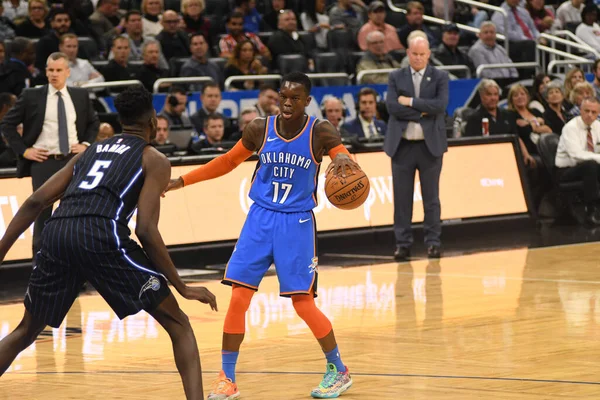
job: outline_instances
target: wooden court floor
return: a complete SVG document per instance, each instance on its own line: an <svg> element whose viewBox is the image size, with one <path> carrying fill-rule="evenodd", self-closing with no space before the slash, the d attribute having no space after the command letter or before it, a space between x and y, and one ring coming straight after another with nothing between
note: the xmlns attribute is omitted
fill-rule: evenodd
<svg viewBox="0 0 600 400"><path fill-rule="evenodd" d="M435 262L420 260L409 263L391 263L343 269L320 267L318 305L332 319L343 359L354 376L354 387L341 397L347 399L600 399L600 243L530 250L522 249L448 258ZM0 399L183 399L183 395L167 336L145 312L120 322L99 296L89 295L80 297L60 329L50 330L18 358L7 374L0 379ZM266 277L247 314L248 330L238 365L238 383L244 399L308 399L311 388L319 382L324 369L323 355L305 324L295 316L289 300L278 297L276 277ZM230 289L213 280L205 284L218 296L220 312L212 312L205 305L179 300L183 308L190 316L201 352L206 390L220 367L221 331ZM22 315L22 304L0 305L0 338L14 328Z"/></svg>

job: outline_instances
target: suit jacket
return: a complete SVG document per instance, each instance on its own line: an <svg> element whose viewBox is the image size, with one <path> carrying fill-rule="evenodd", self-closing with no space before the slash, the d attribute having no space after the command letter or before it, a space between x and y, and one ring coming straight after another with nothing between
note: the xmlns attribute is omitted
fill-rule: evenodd
<svg viewBox="0 0 600 400"><path fill-rule="evenodd" d="M18 157L17 177L30 176L31 161L22 157L26 149L33 146L41 133L44 123L48 89L48 84L40 87L25 89L14 106L5 116L0 125L0 130ZM96 113L89 98L88 90L82 88L66 87L71 97L76 113L76 126L79 142L93 143L98 133L99 121ZM23 122L23 136L19 135L16 127Z"/></svg>
<svg viewBox="0 0 600 400"><path fill-rule="evenodd" d="M446 109L448 102L448 83L449 79L447 73L429 65L426 69L421 81L419 98L414 98L415 92L410 67L394 70L389 76L386 103L390 117L388 123L388 133L385 138L384 145L384 150L388 156L393 157L399 147L403 134L407 128L409 121L420 123L423 129L425 141L428 149L433 156L440 157L448 149L445 122ZM413 107L406 107L399 104L398 99L400 95L413 98Z"/></svg>
<svg viewBox="0 0 600 400"><path fill-rule="evenodd" d="M363 130L362 124L359 118L356 118L344 123L341 130L345 130L345 134L356 135L360 138L365 138L366 136ZM378 134L381 136L385 136L387 131L386 123L377 119L374 119L375 126Z"/></svg>
<svg viewBox="0 0 600 400"><path fill-rule="evenodd" d="M192 125L198 134L202 134L204 131L204 120L208 115L204 108L200 108L189 118ZM217 112L215 114L223 116L224 122L224 140L228 140L231 136L231 135L235 134L236 130L232 125L231 120L222 114Z"/></svg>

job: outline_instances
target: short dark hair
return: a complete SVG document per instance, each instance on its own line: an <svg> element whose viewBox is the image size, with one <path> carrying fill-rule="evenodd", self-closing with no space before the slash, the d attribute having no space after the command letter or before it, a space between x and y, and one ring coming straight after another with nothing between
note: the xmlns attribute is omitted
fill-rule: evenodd
<svg viewBox="0 0 600 400"><path fill-rule="evenodd" d="M119 115L122 125L145 125L153 113L154 111L152 94L146 90L143 86L135 85L136 86L131 86L117 96L114 102L115 107Z"/></svg>
<svg viewBox="0 0 600 400"><path fill-rule="evenodd" d="M201 94L204 95L207 88L216 88L220 90L220 89L219 85L215 82L213 81L209 81L211 82L208 82L202 87Z"/></svg>
<svg viewBox="0 0 600 400"><path fill-rule="evenodd" d="M116 41L123 40L128 42L129 44L129 38L121 35L114 37L114 39L112 41L112 45L114 46Z"/></svg>
<svg viewBox="0 0 600 400"><path fill-rule="evenodd" d="M294 71L284 76L281 81L281 86L283 86L286 82L295 83L299 84L303 86L307 95L311 95L310 94L312 88L312 84L308 76L302 72Z"/></svg>
<svg viewBox="0 0 600 400"><path fill-rule="evenodd" d="M14 95L12 93L6 92L2 92L4 93L0 93L0 111L4 109L6 107L11 107L13 102Z"/></svg>
<svg viewBox="0 0 600 400"><path fill-rule="evenodd" d="M74 39L78 40L78 36L72 33L67 33L62 35L61 35L59 39L59 45L63 45L66 39Z"/></svg>
<svg viewBox="0 0 600 400"><path fill-rule="evenodd" d="M53 21L57 15L61 15L65 14L69 16L69 19L71 19L71 17L68 11L62 7L57 7L55 8L51 8L51 9L48 15L48 20Z"/></svg>
<svg viewBox="0 0 600 400"><path fill-rule="evenodd" d="M237 18L243 19L244 17L244 16L241 12L237 11L234 11L229 14L226 21L228 23L233 19L239 19Z"/></svg>
<svg viewBox="0 0 600 400"><path fill-rule="evenodd" d="M359 92L357 96L358 101L360 102L361 97L372 95L374 96L375 101L377 101L378 93L378 92L372 88L368 87L363 87Z"/></svg>
<svg viewBox="0 0 600 400"><path fill-rule="evenodd" d="M157 115L157 120L163 120L167 122L167 127L168 129L170 125L169 120L168 118L163 115Z"/></svg>
<svg viewBox="0 0 600 400"><path fill-rule="evenodd" d="M168 92L170 95L179 94L186 95L187 97L187 92L184 87L177 85L172 85L168 91Z"/></svg>
<svg viewBox="0 0 600 400"><path fill-rule="evenodd" d="M224 122L224 119L222 115L215 113L209 113L204 119L203 123L204 127L207 127L209 123L210 120L220 120Z"/></svg>
<svg viewBox="0 0 600 400"><path fill-rule="evenodd" d="M139 15L141 18L142 14L139 10L130 10L125 14L124 18L126 22L129 22L130 17L134 15Z"/></svg>
<svg viewBox="0 0 600 400"><path fill-rule="evenodd" d="M581 12L581 17L582 21L584 20L587 15L595 12L597 13L598 12L598 8L594 3L585 5Z"/></svg>
<svg viewBox="0 0 600 400"><path fill-rule="evenodd" d="M27 48L30 44L31 42L28 38L22 37L17 37L12 40L12 41L8 47L9 49L10 57L16 58L24 52L25 52Z"/></svg>
<svg viewBox="0 0 600 400"><path fill-rule="evenodd" d="M264 83L260 85L259 90L259 94L263 94L262 93L267 91L270 90L277 92L277 90L273 85L265 83Z"/></svg>
<svg viewBox="0 0 600 400"><path fill-rule="evenodd" d="M208 41L206 37L203 33L199 32L195 32L189 36L189 42L191 46L191 43L195 37L202 37L208 44Z"/></svg>

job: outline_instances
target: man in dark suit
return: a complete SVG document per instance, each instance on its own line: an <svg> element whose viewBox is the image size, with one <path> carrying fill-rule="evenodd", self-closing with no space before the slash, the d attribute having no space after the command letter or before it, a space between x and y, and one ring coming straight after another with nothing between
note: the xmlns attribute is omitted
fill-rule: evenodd
<svg viewBox="0 0 600 400"><path fill-rule="evenodd" d="M98 132L99 122L90 100L87 90L80 88L66 87L66 81L70 73L68 57L62 53L53 53L47 58L46 75L51 84L24 90L15 105L6 115L0 125L1 131L18 157L17 177L31 176L34 191L43 185L52 175L63 167L75 154L83 152L95 139ZM34 223L33 251L35 255L39 249L41 233L45 222L52 215L52 207L48 207ZM17 126L23 123L23 132L22 137L17 131Z"/></svg>
<svg viewBox="0 0 600 400"><path fill-rule="evenodd" d="M200 136L204 133L205 124L204 123L205 118L209 115L214 114L221 116L224 122L225 138L227 140L235 133L235 129L232 126L231 121L222 114L217 111L218 108L222 99L222 94L219 85L215 82L209 82L204 85L202 89L200 98L201 102L201 108L196 111L190 118L191 124Z"/></svg>
<svg viewBox="0 0 600 400"><path fill-rule="evenodd" d="M424 233L428 256L432 258L440 258L441 234L439 187L443 153L447 151L447 142L445 124L445 117L448 100L448 74L429 65L430 50L428 40L422 36L409 37L409 47L407 51L410 66L390 73L386 103L390 115L388 133L385 138L384 150L392 159L392 173L394 185L394 226L396 241L395 260L406 260L410 255L410 247L413 241L411 227L415 170L419 172L424 211Z"/></svg>
<svg viewBox="0 0 600 400"><path fill-rule="evenodd" d="M358 114L356 118L345 123L342 127L346 135L356 136L360 138L372 139L381 138L385 136L387 129L386 123L376 118L377 106L377 97L378 93L372 88L365 87L360 90L358 94Z"/></svg>

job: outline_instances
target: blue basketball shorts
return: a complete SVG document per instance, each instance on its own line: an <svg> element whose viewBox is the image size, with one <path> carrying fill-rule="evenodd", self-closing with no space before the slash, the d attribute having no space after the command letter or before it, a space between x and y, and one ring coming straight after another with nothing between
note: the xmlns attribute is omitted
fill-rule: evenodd
<svg viewBox="0 0 600 400"><path fill-rule="evenodd" d="M274 263L280 286L280 295L288 297L295 294L308 294L312 291L316 297L318 266L316 235L316 221L312 211L290 213L286 213L269 210L254 204L251 207L237 243L227 266L222 283L229 285L236 284L257 290L260 283L270 266Z"/></svg>

